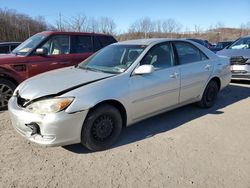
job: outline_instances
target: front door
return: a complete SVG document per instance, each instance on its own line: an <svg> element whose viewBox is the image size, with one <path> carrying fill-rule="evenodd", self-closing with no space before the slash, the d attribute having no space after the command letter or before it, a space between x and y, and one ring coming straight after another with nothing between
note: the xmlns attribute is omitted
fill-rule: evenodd
<svg viewBox="0 0 250 188"><path fill-rule="evenodd" d="M138 75L132 75L130 79L130 97L133 114L134 121L141 119L152 114L157 113L167 108L178 104L180 83L180 73L178 68L174 66L174 57L172 47L170 43L163 43L152 48L145 56L141 62L140 65L150 64L154 66L155 70L152 74Z"/></svg>
<svg viewBox="0 0 250 188"><path fill-rule="evenodd" d="M26 59L28 62L29 77L51 70L69 66L71 65L71 61L69 56L70 50L70 40L68 35L54 35L43 44L38 47L39 48L43 48L46 52L46 54L42 55L35 55L35 51L34 50L33 54Z"/></svg>

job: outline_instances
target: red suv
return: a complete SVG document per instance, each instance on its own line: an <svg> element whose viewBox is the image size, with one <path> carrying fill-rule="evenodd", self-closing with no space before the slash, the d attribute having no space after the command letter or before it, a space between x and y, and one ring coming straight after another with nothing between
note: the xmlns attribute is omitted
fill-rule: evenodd
<svg viewBox="0 0 250 188"><path fill-rule="evenodd" d="M0 109L3 109L7 107L8 101L17 85L26 79L33 76L43 72L64 67L76 65L91 55L95 52L107 45L117 42L112 36L103 34L88 33L68 32L61 32L45 31L47 32L42 32L35 35L26 40L9 54L7 55L0 55Z"/></svg>

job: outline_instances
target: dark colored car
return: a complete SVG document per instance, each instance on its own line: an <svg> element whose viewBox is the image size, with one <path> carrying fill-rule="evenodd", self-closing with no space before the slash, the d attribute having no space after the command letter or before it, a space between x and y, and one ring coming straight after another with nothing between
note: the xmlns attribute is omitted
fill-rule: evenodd
<svg viewBox="0 0 250 188"><path fill-rule="evenodd" d="M229 46L220 51L217 52L217 55L225 56L229 57L231 62L232 80L250 80L250 36L245 36L238 39Z"/></svg>
<svg viewBox="0 0 250 188"><path fill-rule="evenodd" d="M232 41L221 41L223 42L218 42L215 46L210 49L211 50L216 53L216 52L221 50L230 45L234 42Z"/></svg>
<svg viewBox="0 0 250 188"><path fill-rule="evenodd" d="M0 55L0 109L4 109L7 105L9 99L12 95L17 85L28 78L41 73L51 70L75 65L81 62L98 50L110 44L117 42L112 36L103 34L88 33L68 32L62 32L46 31L37 34L29 38L12 51L11 54Z"/></svg>
<svg viewBox="0 0 250 188"><path fill-rule="evenodd" d="M19 45L22 43L20 42L0 42L0 54L7 54L9 53L13 50Z"/></svg>
<svg viewBox="0 0 250 188"><path fill-rule="evenodd" d="M212 46L207 40L197 39L190 38L186 40L192 40L190 41L196 42L208 48L209 50Z"/></svg>

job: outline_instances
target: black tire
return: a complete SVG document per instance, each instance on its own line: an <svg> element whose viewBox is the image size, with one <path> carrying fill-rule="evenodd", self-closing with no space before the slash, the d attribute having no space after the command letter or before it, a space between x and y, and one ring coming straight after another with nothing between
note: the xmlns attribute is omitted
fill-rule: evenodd
<svg viewBox="0 0 250 188"><path fill-rule="evenodd" d="M118 109L111 105L107 104L104 104L97 107L90 111L83 125L82 131L81 134L81 143L90 150L93 151L98 151L106 149L113 145L118 138L121 132L122 128L122 118L120 113Z"/></svg>
<svg viewBox="0 0 250 188"><path fill-rule="evenodd" d="M8 105L8 101L11 97L12 96L14 91L16 87L16 85L10 81L6 79L2 78L0 78L0 110L6 110Z"/></svg>
<svg viewBox="0 0 250 188"><path fill-rule="evenodd" d="M218 93L219 91L219 87L216 81L212 80L211 80L206 87L201 100L197 103L200 107L205 108L209 108L213 106L217 98Z"/></svg>

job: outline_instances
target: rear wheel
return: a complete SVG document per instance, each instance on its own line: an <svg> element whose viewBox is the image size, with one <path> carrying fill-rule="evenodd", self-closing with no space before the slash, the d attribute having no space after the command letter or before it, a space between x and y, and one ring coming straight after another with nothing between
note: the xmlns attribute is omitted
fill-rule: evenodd
<svg viewBox="0 0 250 188"><path fill-rule="evenodd" d="M92 110L88 115L84 123L82 130L81 137L81 141L84 146L93 151L103 150L106 149L112 145L118 138L121 132L122 128L122 118L120 113L118 109L111 105L105 104L104 104Z"/></svg>
<svg viewBox="0 0 250 188"><path fill-rule="evenodd" d="M206 88L203 94L201 101L198 102L198 105L201 107L205 108L209 108L213 106L217 98L218 93L219 91L219 87L216 81L212 80L213 81L210 81L206 87Z"/></svg>
<svg viewBox="0 0 250 188"><path fill-rule="evenodd" d="M4 110L7 109L8 104L8 100L10 99L13 94L14 91L16 87L17 86L10 81L6 79L1 78L0 81L0 110Z"/></svg>

